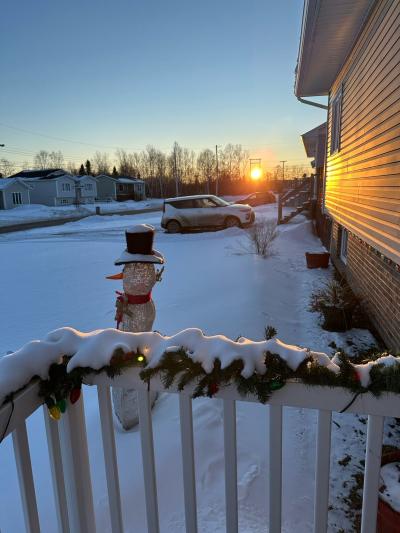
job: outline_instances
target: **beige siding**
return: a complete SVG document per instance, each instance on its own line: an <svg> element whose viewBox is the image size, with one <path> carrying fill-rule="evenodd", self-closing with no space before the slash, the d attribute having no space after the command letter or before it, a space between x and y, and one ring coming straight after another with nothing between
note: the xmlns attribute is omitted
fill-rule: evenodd
<svg viewBox="0 0 400 533"><path fill-rule="evenodd" d="M328 114L328 131L325 205L331 217L400 265L400 4L399 0L379 0L345 65L332 88L331 101L342 87L341 141L339 151L330 155L331 134L331 108Z"/></svg>

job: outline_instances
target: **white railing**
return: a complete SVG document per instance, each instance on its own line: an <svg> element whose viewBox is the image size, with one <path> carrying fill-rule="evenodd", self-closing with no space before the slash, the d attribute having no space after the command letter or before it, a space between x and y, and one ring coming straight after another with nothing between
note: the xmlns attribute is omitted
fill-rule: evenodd
<svg viewBox="0 0 400 533"><path fill-rule="evenodd" d="M282 509L282 407L286 406L318 410L318 421L316 451L314 511L314 533L321 533L327 530L332 412L338 412L351 402L353 395L344 389L330 389L326 387L307 387L293 381L274 393L265 409L269 412L269 533L281 532ZM59 423L50 420L45 407L44 412L58 522L59 532L92 533L96 530L83 400L79 400L75 405L70 405ZM25 420L42 405L38 395L38 382L33 382L16 395L13 404L9 403L0 408L0 434L12 435L27 532L40 532L40 527ZM400 403L397 395L385 394L378 398L366 393L360 396L348 407L347 412L368 415L368 425L362 512L362 533L375 533L384 416L400 417ZM97 387L112 533L122 533L124 530L110 390L114 381L100 374L92 384ZM243 400L232 386L220 391L216 396L223 399L225 472L226 527L227 533L236 533L238 529L237 459L236 446L236 400ZM138 389L141 444L148 532L159 533L157 489L151 411L148 389L137 377L132 384ZM197 533L197 513L191 387L179 396L179 402L186 532ZM157 378L151 381L151 390L164 391L163 386ZM244 400L256 402L257 398L249 397ZM170 393L177 393L176 389L169 389Z"/></svg>

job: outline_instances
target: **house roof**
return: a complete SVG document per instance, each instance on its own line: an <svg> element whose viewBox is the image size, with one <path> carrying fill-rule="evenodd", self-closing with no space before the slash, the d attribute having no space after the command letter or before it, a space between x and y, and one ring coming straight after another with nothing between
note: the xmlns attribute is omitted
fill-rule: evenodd
<svg viewBox="0 0 400 533"><path fill-rule="evenodd" d="M326 138L326 121L324 123L301 135L306 153L307 157L315 157L318 143L320 137Z"/></svg>
<svg viewBox="0 0 400 533"><path fill-rule="evenodd" d="M95 180L97 179L93 176L89 175L77 175L79 176L73 175L68 175L66 176L72 178L75 182L79 182L84 180L86 179L90 179Z"/></svg>
<svg viewBox="0 0 400 533"><path fill-rule="evenodd" d="M25 188L30 189L32 188L23 181L23 180L19 178L9 177L11 178L6 178L0 179L0 190L4 190L6 189L13 184L18 183L25 187Z"/></svg>
<svg viewBox="0 0 400 533"><path fill-rule="evenodd" d="M304 0L303 17L295 81L295 94L299 97L327 95L334 81L350 52L376 0Z"/></svg>
<svg viewBox="0 0 400 533"><path fill-rule="evenodd" d="M63 169L57 168L51 169L29 170L24 170L17 173L10 177L14 178L18 177L26 179L30 178L39 179L52 179L59 176L67 173Z"/></svg>
<svg viewBox="0 0 400 533"><path fill-rule="evenodd" d="M101 178L107 178L115 182L118 180L112 176L110 176L105 174L101 174L93 177L97 180Z"/></svg>
<svg viewBox="0 0 400 533"><path fill-rule="evenodd" d="M143 180L140 180L136 178L123 177L119 177L117 181L120 183L130 184L134 185L140 183L144 183Z"/></svg>

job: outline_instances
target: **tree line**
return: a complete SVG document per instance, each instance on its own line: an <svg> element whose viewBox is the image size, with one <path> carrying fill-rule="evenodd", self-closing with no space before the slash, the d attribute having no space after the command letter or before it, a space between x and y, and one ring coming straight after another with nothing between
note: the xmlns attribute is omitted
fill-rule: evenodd
<svg viewBox="0 0 400 533"><path fill-rule="evenodd" d="M215 193L229 195L244 194L250 191L265 188L267 181L282 179L283 168L279 165L263 171L263 181L253 183L249 175L249 152L239 144L228 144L215 150L207 148L197 153L191 149L182 146L175 142L170 151L166 153L152 145L148 145L145 150L133 153L119 148L112 159L108 153L98 151L79 165L73 162L65 162L62 152L40 150L34 157L32 168L36 169L55 168L63 168L73 175L95 175L105 174L113 176L125 176L144 180L150 197L165 197L183 194ZM285 179L297 178L309 173L309 165L285 165ZM15 164L5 159L0 159L0 172L4 178L15 173Z"/></svg>

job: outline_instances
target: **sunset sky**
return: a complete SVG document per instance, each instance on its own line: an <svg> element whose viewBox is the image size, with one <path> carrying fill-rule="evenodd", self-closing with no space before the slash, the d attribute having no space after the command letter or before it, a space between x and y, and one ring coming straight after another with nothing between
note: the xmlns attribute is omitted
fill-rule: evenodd
<svg viewBox="0 0 400 533"><path fill-rule="evenodd" d="M113 153L117 147L136 152L150 143L167 152L175 140L195 151L228 143L241 143L255 157L262 157L264 167L276 165L279 159L287 159L290 165L307 161L299 135L324 121L325 112L299 103L292 92L302 14L302 0L201 0L140 1L135 0L93 1L15 0L3 4L0 26L2 80L0 95L0 142L7 146L0 149L0 156L16 161L20 165L33 159L34 153L41 149L62 151L66 161L80 162L98 150Z"/></svg>

